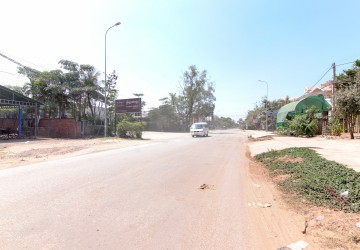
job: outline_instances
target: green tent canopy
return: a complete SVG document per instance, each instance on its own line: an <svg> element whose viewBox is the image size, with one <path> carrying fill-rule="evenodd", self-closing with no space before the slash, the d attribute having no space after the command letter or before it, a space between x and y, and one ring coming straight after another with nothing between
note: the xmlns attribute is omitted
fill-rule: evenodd
<svg viewBox="0 0 360 250"><path fill-rule="evenodd" d="M317 108L319 112L323 112L328 111L330 110L331 106L324 98L323 96L310 96L301 100L287 104L280 108L277 115L276 127L279 128L283 127L284 122L286 119L287 115L294 115L303 114L314 105Z"/></svg>

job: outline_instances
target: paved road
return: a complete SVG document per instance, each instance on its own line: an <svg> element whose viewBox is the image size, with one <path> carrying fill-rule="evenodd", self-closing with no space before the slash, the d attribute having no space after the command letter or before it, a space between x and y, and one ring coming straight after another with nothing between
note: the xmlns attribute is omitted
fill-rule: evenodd
<svg viewBox="0 0 360 250"><path fill-rule="evenodd" d="M0 249L235 249L246 249L257 244L251 237L252 232L246 215L247 203L242 197L243 189L241 181L244 177L244 159L242 139L241 135L224 134L214 134L207 138L192 138L188 135L159 141L150 144L37 164L0 171ZM198 189L203 184L208 184L208 189Z"/></svg>
<svg viewBox="0 0 360 250"><path fill-rule="evenodd" d="M273 211L264 209L257 213L247 204L251 201L256 201L254 196L258 195L258 200L266 196L266 188L262 189L260 198L259 185L255 186L247 172L248 163L245 157L244 133L230 132L212 134L209 138L191 138L188 134L144 145L86 155L4 170L0 171L0 249L271 249L293 240L286 235L292 229L281 226L282 221L277 221L276 216L284 216L283 212L277 215ZM206 189L198 189L203 183L208 185ZM296 224L287 218L285 223Z"/></svg>

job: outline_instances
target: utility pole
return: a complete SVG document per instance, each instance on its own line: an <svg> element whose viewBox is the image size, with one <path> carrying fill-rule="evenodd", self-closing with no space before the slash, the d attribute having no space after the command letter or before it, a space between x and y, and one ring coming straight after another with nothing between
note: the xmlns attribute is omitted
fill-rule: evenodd
<svg viewBox="0 0 360 250"><path fill-rule="evenodd" d="M334 62L332 65L333 72L333 76L332 91L332 116L334 115L335 109L335 88L336 72L336 65Z"/></svg>
<svg viewBox="0 0 360 250"><path fill-rule="evenodd" d="M265 126L265 130L268 131L268 104L267 106L268 100L268 84L267 82L262 80L257 80L260 82L262 82L266 84L266 100L265 105L266 119Z"/></svg>

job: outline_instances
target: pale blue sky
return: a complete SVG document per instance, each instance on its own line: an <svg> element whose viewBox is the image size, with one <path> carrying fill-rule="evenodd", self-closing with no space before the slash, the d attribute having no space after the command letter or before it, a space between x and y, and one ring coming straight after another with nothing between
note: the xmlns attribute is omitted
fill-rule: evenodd
<svg viewBox="0 0 360 250"><path fill-rule="evenodd" d="M360 58L360 36L358 31L360 2L347 0L339 1L306 0L302 1L276 0L219 1L189 0L177 1L151 0L94 0L84 1L64 0L59 2L40 0L15 0L2 3L2 14L0 18L1 40L0 52L28 66L43 70L50 70L58 68L57 62L62 59L94 65L99 71L104 72L104 38L106 29L120 20L121 25L111 29L107 36L107 71L117 70L119 77L118 82L119 98L133 97L131 93L144 93L148 109L160 105L159 99L165 97L171 92L177 92L182 73L191 65L196 65L201 70L206 69L211 79L215 84L217 100L215 114L236 119L245 116L247 112L266 95L266 84L257 81L260 79L269 82L269 100L277 99L287 96L294 97L301 96L304 92L304 88L313 86L333 63L340 64L353 61ZM27 80L16 75L16 65L0 57L0 85L20 85ZM330 71L319 84L331 79ZM352 65L338 66L338 73Z"/></svg>

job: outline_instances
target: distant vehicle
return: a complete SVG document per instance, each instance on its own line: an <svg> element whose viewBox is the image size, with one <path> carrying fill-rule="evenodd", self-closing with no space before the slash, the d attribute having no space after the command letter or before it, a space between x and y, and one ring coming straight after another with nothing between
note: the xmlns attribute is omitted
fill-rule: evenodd
<svg viewBox="0 0 360 250"><path fill-rule="evenodd" d="M199 136L208 136L209 127L207 123L205 122L199 122L197 123L193 123L191 127L190 128L190 132L192 137Z"/></svg>

